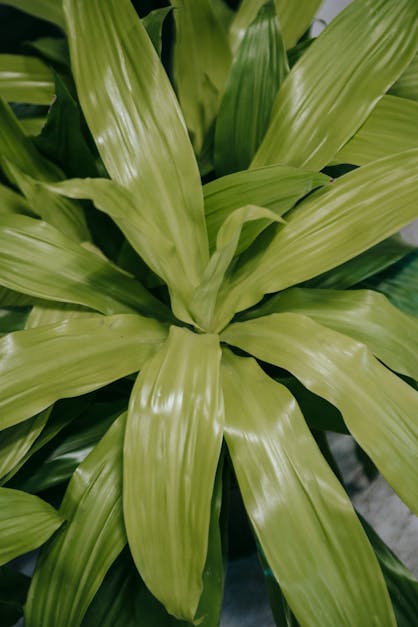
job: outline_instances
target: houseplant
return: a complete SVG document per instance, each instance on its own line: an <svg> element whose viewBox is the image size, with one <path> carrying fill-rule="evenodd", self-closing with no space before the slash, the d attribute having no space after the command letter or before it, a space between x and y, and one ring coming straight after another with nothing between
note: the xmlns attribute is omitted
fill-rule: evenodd
<svg viewBox="0 0 418 627"><path fill-rule="evenodd" d="M176 36L172 71L181 109L159 56L162 13L152 14L143 25L128 0L64 0L62 13L57 2L8 2L56 22L68 35L72 73L63 43L37 42L32 47L44 61L4 58L3 86L5 99L44 105L57 95L40 136L31 140L5 101L0 108L0 147L3 178L0 224L0 276L5 336L1 341L2 563L43 544L25 604L26 626L218 624L222 594L224 493L233 468L266 567L277 624L328 625L412 624L417 585L368 528L368 538L333 470L322 431L348 429L405 502L417 512L416 470L416 319L392 305L380 289L402 304L408 286L404 273L417 262L413 252L391 236L417 216L418 145L415 124L417 107L413 76L418 45L418 7L413 0L357 0L314 41L299 42L320 3L268 2L244 2L234 14L221 2L172 1ZM388 288L387 267L401 259L401 268L391 268L392 288ZM377 290L353 289L365 280Z"/></svg>

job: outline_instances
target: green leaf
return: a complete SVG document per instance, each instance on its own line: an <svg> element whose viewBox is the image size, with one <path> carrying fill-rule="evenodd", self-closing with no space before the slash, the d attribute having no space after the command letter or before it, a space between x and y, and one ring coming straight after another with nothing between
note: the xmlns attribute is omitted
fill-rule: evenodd
<svg viewBox="0 0 418 627"><path fill-rule="evenodd" d="M365 345L323 326L300 314L282 313L232 325L223 333L222 339L252 354L258 358L290 371L295 376L310 390L334 404L341 412L348 428L354 437L394 489L413 511L418 512L418 495L416 487L416 456L418 452L418 429L415 422L418 406L418 393L375 359Z"/></svg>
<svg viewBox="0 0 418 627"><path fill-rule="evenodd" d="M247 30L256 17L259 10L266 2L266 0L242 0L238 9L230 26L229 38L232 51L235 56L241 42L244 37Z"/></svg>
<svg viewBox="0 0 418 627"><path fill-rule="evenodd" d="M150 39L158 55L161 56L162 44L162 31L165 18L171 10L171 7L164 7L162 8L153 10L142 19L142 23L145 28Z"/></svg>
<svg viewBox="0 0 418 627"><path fill-rule="evenodd" d="M383 157L410 149L418 147L418 103L402 98L387 95L380 100L370 115L353 137L336 155L333 160L333 164L347 163L357 165L362 165Z"/></svg>
<svg viewBox="0 0 418 627"><path fill-rule="evenodd" d="M325 185L329 182L329 177L319 173L313 173L289 167L278 165L274 165L263 168L238 172L215 180L203 186L207 225L210 249L214 249L216 242L216 236L221 225L234 210L245 205L256 205L270 209L280 216L293 207L300 198L310 193L313 189ZM249 230L253 233L254 224L244 225L243 233ZM260 232L257 224L257 235Z"/></svg>
<svg viewBox="0 0 418 627"><path fill-rule="evenodd" d="M390 93L400 97L407 98L418 101L418 55L417 53L400 77L390 89Z"/></svg>
<svg viewBox="0 0 418 627"><path fill-rule="evenodd" d="M15 331L23 329L25 325L28 315L28 310L25 308L0 308L0 335L2 335Z"/></svg>
<svg viewBox="0 0 418 627"><path fill-rule="evenodd" d="M51 413L52 407L49 407L32 418L21 423L0 431L0 478L2 478L12 471L26 455L34 442L42 431L46 424Z"/></svg>
<svg viewBox="0 0 418 627"><path fill-rule="evenodd" d="M418 47L418 4L413 0L354 0L325 30L313 43L300 60L292 69L279 92L274 105L270 126L251 166L258 167L274 163L281 163L318 170L327 164L363 123L380 98L410 62ZM332 71L324 71L324 59L332 67Z"/></svg>
<svg viewBox="0 0 418 627"><path fill-rule="evenodd" d="M202 578L208 547L208 537L212 492L222 442L223 424L223 404L219 381L220 350L218 337L213 335L198 335L178 327L171 327L168 341L140 373L131 396L125 440L124 457L124 515L129 544L136 565L145 583L155 597L161 601L169 612L177 617L192 621L195 616L202 590Z"/></svg>
<svg viewBox="0 0 418 627"><path fill-rule="evenodd" d="M370 287L385 294L390 301L396 306L407 313L418 317L418 250L403 259L397 264L376 276L369 279L365 282L366 287Z"/></svg>
<svg viewBox="0 0 418 627"><path fill-rule="evenodd" d="M227 36L216 16L210 0L171 0L171 4L174 8L174 15L176 31L176 44L174 50L174 77L181 108L197 154L201 152L204 139L216 117L231 62L231 56Z"/></svg>
<svg viewBox="0 0 418 627"><path fill-rule="evenodd" d="M131 224L135 228L135 220L140 219L144 208L150 214L156 232L171 242L172 252L171 271L173 278L172 286L184 302L199 281L208 256L206 231L203 208L203 199L198 168L175 95L159 58L129 0L94 0L87 3L82 0L64 0L64 7L68 26L72 66L82 109L103 161L111 177L131 192L136 200Z"/></svg>
<svg viewBox="0 0 418 627"><path fill-rule="evenodd" d="M18 102L49 105L54 97L54 85L52 73L46 65L41 61L33 57L18 55L0 54L0 96L10 102Z"/></svg>
<svg viewBox="0 0 418 627"><path fill-rule="evenodd" d="M402 237L396 235L384 240L366 251L326 273L313 278L307 282L307 287L316 287L326 289L347 289L376 274L386 269L405 257L410 253L416 249L416 247L405 242Z"/></svg>
<svg viewBox="0 0 418 627"><path fill-rule="evenodd" d="M254 361L233 356L228 351L223 359L222 380L225 402L225 437L248 515L270 566L297 620L303 625L311 627L324 627L368 625L371 619L378 625L396 625L387 591L376 559L346 494L321 455L293 397L285 388L267 377Z"/></svg>
<svg viewBox="0 0 418 627"><path fill-rule="evenodd" d="M39 56L54 66L54 65L68 67L70 63L68 45L66 39L64 38L43 37L26 43L24 47L34 52Z"/></svg>
<svg viewBox="0 0 418 627"><path fill-rule="evenodd" d="M402 313L381 294L370 290L342 291L294 288L272 298L259 308L251 312L250 317L253 318L275 313L295 312L308 316L320 324L351 337L368 346L375 356L393 370L412 378L418 381L418 320Z"/></svg>
<svg viewBox="0 0 418 627"><path fill-rule="evenodd" d="M25 199L25 198L8 187L0 183L0 215L4 213L21 214L31 215L32 213L30 206Z"/></svg>
<svg viewBox="0 0 418 627"><path fill-rule="evenodd" d="M27 136L36 136L40 134L44 126L46 121L44 117L36 117L32 118L24 118L20 120L21 127Z"/></svg>
<svg viewBox="0 0 418 627"><path fill-rule="evenodd" d="M0 487L0 566L21 555L37 548L45 542L60 526L64 519L49 505L37 497L15 490Z"/></svg>
<svg viewBox="0 0 418 627"><path fill-rule="evenodd" d="M4 566L0 568L0 620L3 627L14 627L17 622L23 615L23 606L25 602L28 588L30 582L30 578L14 569L10 567Z"/></svg>
<svg viewBox="0 0 418 627"><path fill-rule="evenodd" d="M0 398L1 417L0 428L5 428L21 422L46 408L58 399L84 394L139 370L165 338L167 329L158 322L136 315L120 315L88 319L78 319L9 334L0 340L0 372L2 379Z"/></svg>
<svg viewBox="0 0 418 627"><path fill-rule="evenodd" d="M286 48L290 48L295 45L300 38L310 26L323 0L275 0L277 9L277 13L283 32Z"/></svg>
<svg viewBox="0 0 418 627"><path fill-rule="evenodd" d="M64 18L62 12L61 0L2 0L2 4L8 5L28 13L37 17L51 22L64 29Z"/></svg>
<svg viewBox="0 0 418 627"><path fill-rule="evenodd" d="M165 308L139 283L102 257L69 238L47 223L24 216L12 215L0 216L0 283L10 288L45 299L81 304L106 314L131 312L134 308L146 314L154 313L158 318Z"/></svg>
<svg viewBox="0 0 418 627"><path fill-rule="evenodd" d="M66 492L59 513L66 518L67 523L56 537L41 553L30 588L25 613L25 626L30 627L78 627L89 605L109 568L122 550L126 542L122 509L122 451L125 426L125 415L121 415L97 446L76 470Z"/></svg>
<svg viewBox="0 0 418 627"><path fill-rule="evenodd" d="M57 323L67 320L77 318L89 318L100 317L100 313L95 313L89 309L69 303L58 303L45 301L45 304L40 305L35 305L31 310L27 318L25 328L30 329Z"/></svg>
<svg viewBox="0 0 418 627"><path fill-rule="evenodd" d="M220 291L218 315L218 328L222 328L234 312L243 310L259 301L264 294L278 291L307 280L345 262L396 232L418 216L418 205L418 150L411 150L364 166L341 177L319 194L301 202L277 233L265 233L269 239L260 238L253 249L248 249L236 271Z"/></svg>
<svg viewBox="0 0 418 627"><path fill-rule="evenodd" d="M276 94L288 71L288 64L279 23L275 9L274 0L268 0L260 9L255 19L250 25L243 38L229 73L216 124L214 153L216 170L219 175L246 169L249 165L268 127L271 111Z"/></svg>

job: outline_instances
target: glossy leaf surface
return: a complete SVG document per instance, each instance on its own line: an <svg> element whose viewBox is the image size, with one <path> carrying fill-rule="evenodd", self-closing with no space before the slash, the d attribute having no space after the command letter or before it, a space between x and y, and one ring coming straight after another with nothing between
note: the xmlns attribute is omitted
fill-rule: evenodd
<svg viewBox="0 0 418 627"><path fill-rule="evenodd" d="M418 103L400 97L385 95L377 104L370 115L354 136L337 154L333 159L333 163L347 163L357 165L362 165L383 157L410 149L418 147Z"/></svg>
<svg viewBox="0 0 418 627"><path fill-rule="evenodd" d="M228 76L216 123L214 154L215 158L215 167L218 175L246 169L249 165L267 129L272 108L276 93L288 72L287 56L282 39L282 35L273 0L269 0L260 9L255 19L249 27L241 43Z"/></svg>
<svg viewBox="0 0 418 627"><path fill-rule="evenodd" d="M141 215L144 207L148 211L157 232L171 240L173 250L172 267L176 290L184 297L198 282L208 255L203 209L203 198L197 165L178 104L160 60L129 0L96 0L86 3L82 0L65 0L64 5L68 28L73 72L82 109L102 159L111 177L131 191L136 199L136 218Z"/></svg>
<svg viewBox="0 0 418 627"><path fill-rule="evenodd" d="M314 289L301 289L295 288L273 297L265 304L250 314L251 318L276 313L294 312L308 316L322 325L349 336L367 345L376 357L382 361L393 370L418 380L418 320L402 313L382 295L370 290L353 290L341 291Z"/></svg>
<svg viewBox="0 0 418 627"><path fill-rule="evenodd" d="M48 67L41 61L33 57L18 55L14 55L0 54L0 95L6 100L10 102L19 102L37 104L50 104L54 95L54 84L52 74Z"/></svg>
<svg viewBox="0 0 418 627"><path fill-rule="evenodd" d="M122 450L126 415L122 415L113 425L92 452L76 470L68 487L59 513L66 518L67 522L55 539L42 551L30 588L25 613L25 624L29 627L57 627L78 627L88 607L110 566L122 550L126 542L122 511Z"/></svg>
<svg viewBox="0 0 418 627"><path fill-rule="evenodd" d="M418 150L413 150L374 162L341 177L325 190L300 204L286 221L284 226L266 242L261 241L255 251L249 250L248 257L237 270L223 290L218 316L220 326L231 317L231 313L245 309L260 300L264 294L281 290L311 278L348 260L393 234L417 217L418 183ZM401 177L403 186L398 186Z"/></svg>
<svg viewBox="0 0 418 627"><path fill-rule="evenodd" d="M211 501L223 432L223 403L219 380L220 350L218 337L210 334L199 335L177 327L171 327L168 341L140 373L131 395L124 449L124 517L130 548L137 567L144 581L155 597L163 603L168 611L178 617L193 621L203 588L202 578L207 552Z"/></svg>
<svg viewBox="0 0 418 627"><path fill-rule="evenodd" d="M367 624L372 615L376 624L394 626L395 622L387 591L375 557L346 494L322 457L292 395L282 386L269 379L253 360L233 357L228 353L223 362L222 376L226 415L225 436L246 508L258 538L271 568L281 587L292 610L303 627L334 627L338 625L350 627L355 624Z"/></svg>
<svg viewBox="0 0 418 627"><path fill-rule="evenodd" d="M418 55L417 53L408 66L397 81L390 89L390 93L404 98L408 98L412 100L418 101Z"/></svg>
<svg viewBox="0 0 418 627"><path fill-rule="evenodd" d="M349 430L393 488L413 511L418 511L418 492L415 477L418 452L418 427L416 420L418 405L418 393L377 361L365 345L323 326L300 314L285 313L275 314L243 323L231 325L222 336L224 340L249 352L258 358L288 370L310 390L334 404L341 412Z"/></svg>
<svg viewBox="0 0 418 627"><path fill-rule="evenodd" d="M286 48L290 48L295 45L301 36L307 31L313 20L323 0L275 0L277 9L277 13L282 29Z"/></svg>
<svg viewBox="0 0 418 627"><path fill-rule="evenodd" d="M64 519L49 505L37 497L15 490L0 487L0 566L19 556L37 548L42 544L60 527Z"/></svg>
<svg viewBox="0 0 418 627"><path fill-rule="evenodd" d="M328 163L367 118L379 99L404 70L416 52L418 45L418 6L414 0L355 0L330 24L308 49L300 60L291 70L276 99L269 128L253 161L253 167L276 163L281 163L318 170Z"/></svg>
<svg viewBox="0 0 418 627"><path fill-rule="evenodd" d="M124 315L66 321L59 324L11 333L0 340L0 373L3 381L0 394L1 428L8 427L34 415L59 399L84 394L139 370L165 338L166 330L164 326L155 321L136 315Z"/></svg>

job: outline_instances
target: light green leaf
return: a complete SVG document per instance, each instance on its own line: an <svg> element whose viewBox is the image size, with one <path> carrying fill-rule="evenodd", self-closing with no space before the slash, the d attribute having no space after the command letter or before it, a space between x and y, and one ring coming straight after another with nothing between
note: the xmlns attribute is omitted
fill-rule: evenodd
<svg viewBox="0 0 418 627"><path fill-rule="evenodd" d="M323 0L275 0L277 9L277 13L283 32L286 48L290 48L295 45L300 38L310 26Z"/></svg>
<svg viewBox="0 0 418 627"><path fill-rule="evenodd" d="M46 122L46 118L42 117L38 117L34 118L24 118L20 120L21 126L27 136L37 136L42 130Z"/></svg>
<svg viewBox="0 0 418 627"><path fill-rule="evenodd" d="M254 21L260 8L265 4L266 0L242 0L238 9L230 26L230 31L229 36L230 44L233 54L235 55L246 32L251 23Z"/></svg>
<svg viewBox="0 0 418 627"><path fill-rule="evenodd" d="M104 258L88 250L46 223L29 217L16 215L2 215L0 219L0 283L6 287L45 299L81 304L105 314L132 312L134 308L146 314L154 313L158 317L164 313L164 306L136 281Z"/></svg>
<svg viewBox="0 0 418 627"><path fill-rule="evenodd" d="M131 396L125 440L124 457L124 515L130 549L142 578L155 597L163 603L168 611L178 617L193 621L202 591L202 578L208 547L208 537L212 492L222 442L223 424L223 403L219 380L220 350L218 337L213 335L198 335L178 327L171 327L168 342L144 368L138 378Z"/></svg>
<svg viewBox="0 0 418 627"><path fill-rule="evenodd" d="M370 115L354 136L336 155L333 160L333 164L347 163L357 165L362 165L383 157L410 149L418 147L418 103L399 97L387 95L380 100Z"/></svg>
<svg viewBox="0 0 418 627"><path fill-rule="evenodd" d="M159 56L161 56L162 42L162 30L164 21L171 9L170 7L165 7L158 9L156 9L150 12L142 19L142 23Z"/></svg>
<svg viewBox="0 0 418 627"><path fill-rule="evenodd" d="M174 8L174 15L176 30L176 44L174 50L174 77L178 95L184 117L192 138L196 153L199 154L202 148L204 139L216 116L225 84L231 61L231 56L227 36L216 16L210 0L171 0L171 4Z"/></svg>
<svg viewBox="0 0 418 627"><path fill-rule="evenodd" d="M274 222L284 222L281 218L268 209L251 205L247 205L232 212L225 221L218 232L215 251L209 261L201 283L196 290L191 305L193 316L200 328L207 330L211 329L213 316L220 287L227 274L231 263L238 250L245 250L257 234L257 230L243 232L243 226L262 221L261 229Z"/></svg>
<svg viewBox="0 0 418 627"><path fill-rule="evenodd" d="M273 108L271 123L251 166L258 167L273 163L281 163L318 170L327 164L363 123L380 98L406 67L416 52L418 45L418 4L413 0L354 0L325 30L313 43L300 60L292 69L279 92ZM323 69L325 61L332 70Z"/></svg>
<svg viewBox="0 0 418 627"><path fill-rule="evenodd" d="M290 167L277 165L239 172L215 180L203 186L206 217L210 249L214 249L219 228L229 215L236 209L250 204L268 208L280 216L293 207L300 198L306 195L316 188L327 184L330 178L321 173L313 173ZM244 226L244 234L248 230L253 233L254 224ZM262 231L257 224L257 234Z"/></svg>
<svg viewBox="0 0 418 627"><path fill-rule="evenodd" d="M250 313L251 318L263 316L273 313L295 312L308 316L320 324L353 338L367 345L376 357L393 370L418 380L418 320L401 312L382 295L370 290L342 291L294 288L272 298L265 304Z"/></svg>
<svg viewBox="0 0 418 627"><path fill-rule="evenodd" d="M32 418L24 422L5 429L0 432L0 478L4 477L13 469L14 469L25 456L34 442L42 431L51 413L52 407L49 407Z"/></svg>
<svg viewBox="0 0 418 627"><path fill-rule="evenodd" d="M44 304L39 304L34 306L29 313L26 323L25 328L28 329L54 324L67 320L77 318L88 318L101 317L100 314L80 306L67 303L61 303L47 302Z"/></svg>
<svg viewBox="0 0 418 627"><path fill-rule="evenodd" d="M295 376L310 390L334 404L341 412L349 430L393 488L414 512L418 512L418 494L416 478L416 465L418 454L418 427L416 420L418 405L418 393L375 359L365 345L323 326L300 314L285 313L275 314L247 322L231 325L223 334L222 339L252 354L258 358L290 371Z"/></svg>
<svg viewBox="0 0 418 627"><path fill-rule="evenodd" d="M37 17L53 23L62 28L64 28L64 18L62 12L62 5L61 0L2 0L2 4L8 5L28 13Z"/></svg>
<svg viewBox="0 0 418 627"><path fill-rule="evenodd" d="M234 357L228 351L223 359L222 380L225 402L225 437L246 509L269 564L295 616L304 627L351 627L355 625L396 625L388 594L377 561L344 490L322 457L294 399L287 389L269 379L253 360Z"/></svg>
<svg viewBox="0 0 418 627"><path fill-rule="evenodd" d="M54 96L54 82L52 74L48 67L41 61L33 57L18 55L0 54L0 95L6 100L10 102L17 102L46 105L50 104Z"/></svg>
<svg viewBox="0 0 418 627"><path fill-rule="evenodd" d="M110 566L122 550L126 542L123 520L122 503L122 451L125 426L125 415L121 415L104 437L76 470L69 484L59 513L66 518L67 523L53 541L41 553L30 588L25 613L25 626L30 627L78 627L88 607Z"/></svg>
<svg viewBox="0 0 418 627"><path fill-rule="evenodd" d="M41 411L59 399L84 394L139 370L164 340L167 329L158 322L136 315L119 315L99 318L67 320L61 323L13 333L6 336L0 340L0 373L2 380L0 395L1 420L0 428L5 428L18 423Z"/></svg>
<svg viewBox="0 0 418 627"><path fill-rule="evenodd" d="M255 19L250 25L241 43L229 73L216 124L214 149L215 167L218 175L246 169L249 165L267 129L275 96L289 69L281 32L275 9L274 0L268 0L260 9Z"/></svg>
<svg viewBox="0 0 418 627"><path fill-rule="evenodd" d="M418 54L416 54L401 76L390 89L390 93L400 97L407 98L418 101Z"/></svg>
<svg viewBox="0 0 418 627"><path fill-rule="evenodd" d="M375 277L371 277L365 282L365 286L381 292L397 307L406 312L414 316L418 317L418 250L402 260L396 265Z"/></svg>
<svg viewBox="0 0 418 627"><path fill-rule="evenodd" d="M4 213L21 214L31 215L32 213L30 206L27 202L24 197L20 195L8 187L0 183L0 215Z"/></svg>
<svg viewBox="0 0 418 627"><path fill-rule="evenodd" d="M60 526L64 519L49 505L37 497L15 490L0 487L0 565L4 564L18 556L35 549L45 542Z"/></svg>
<svg viewBox="0 0 418 627"><path fill-rule="evenodd" d="M161 239L170 239L173 251L171 272L175 279L175 289L184 301L199 282L208 258L208 250L203 208L203 199L198 168L177 101L165 71L155 50L129 0L64 0L64 6L68 27L72 65L81 106L103 161L110 175L135 196L135 210L132 217L132 226L146 208ZM158 250L158 241L153 244Z"/></svg>
<svg viewBox="0 0 418 627"><path fill-rule="evenodd" d="M396 235L386 239L366 251L326 273L313 278L307 282L307 287L315 287L327 289L347 289L376 274L384 270L403 258L416 249L416 247L405 242L402 237Z"/></svg>
<svg viewBox="0 0 418 627"><path fill-rule="evenodd" d="M374 162L341 177L318 195L301 202L277 233L265 233L269 239L263 240L263 236L245 253L241 264L220 291L217 328L222 328L235 312L243 310L259 301L264 294L278 291L307 280L345 262L396 232L418 216L418 150L412 150Z"/></svg>

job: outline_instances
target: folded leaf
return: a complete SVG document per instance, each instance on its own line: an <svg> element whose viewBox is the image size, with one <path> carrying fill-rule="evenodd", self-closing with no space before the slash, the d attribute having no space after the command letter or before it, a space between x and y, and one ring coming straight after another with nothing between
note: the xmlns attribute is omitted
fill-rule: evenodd
<svg viewBox="0 0 418 627"><path fill-rule="evenodd" d="M264 294L278 291L311 278L345 262L396 232L418 216L418 150L412 150L374 162L341 177L319 194L300 203L276 234L266 233L267 239L259 238L257 246L249 249L227 284L221 289L218 315L219 329L229 320L233 312L240 311L258 302Z"/></svg>
<svg viewBox="0 0 418 627"><path fill-rule="evenodd" d="M418 55L417 53L400 77L390 89L390 93L404 98L408 98L412 100L418 101Z"/></svg>
<svg viewBox="0 0 418 627"><path fill-rule="evenodd" d="M62 12L61 0L3 0L2 4L8 5L40 18L51 22L62 28L64 27L64 20Z"/></svg>
<svg viewBox="0 0 418 627"><path fill-rule="evenodd" d="M48 504L37 497L15 490L0 487L0 565L7 563L14 558L37 548L42 544L60 527L64 519Z"/></svg>
<svg viewBox="0 0 418 627"><path fill-rule="evenodd" d="M298 200L316 188L325 185L329 182L329 177L321 173L313 173L290 167L277 165L239 172L219 178L203 186L206 217L210 249L215 247L217 232L226 218L236 209L250 204L268 208L280 216L294 206ZM254 224L247 225L253 231ZM248 231L245 224L243 232Z"/></svg>
<svg viewBox="0 0 418 627"><path fill-rule="evenodd" d="M142 20L142 22L153 45L159 56L161 56L162 44L162 30L164 21L171 9L170 7L164 7L149 12Z"/></svg>
<svg viewBox="0 0 418 627"><path fill-rule="evenodd" d="M402 310L418 318L418 251L415 251L390 268L379 274L375 277L371 277L365 282L365 286L381 292L396 306Z"/></svg>
<svg viewBox="0 0 418 627"><path fill-rule="evenodd" d="M24 132L27 136L36 136L40 133L45 124L45 117L34 117L32 118L25 118L20 120L21 126Z"/></svg>
<svg viewBox="0 0 418 627"><path fill-rule="evenodd" d="M255 19L260 8L265 4L266 0L242 0L238 9L231 23L229 35L230 44L233 54L235 55L246 32L249 26Z"/></svg>
<svg viewBox="0 0 418 627"><path fill-rule="evenodd" d="M370 624L370 618L380 625L396 625L388 594L377 561L344 490L322 457L293 397L285 388L269 379L253 360L234 357L228 352L223 360L222 381L225 400L225 437L247 512L269 564L297 620L305 627L328 627Z"/></svg>
<svg viewBox="0 0 418 627"><path fill-rule="evenodd" d="M418 393L375 359L365 345L321 325L300 314L282 313L232 325L223 333L222 339L252 354L258 358L290 371L295 376L311 391L325 398L340 410L349 430L393 488L414 512L418 512L418 494L416 482L416 461L418 453L418 427L416 420L418 405Z"/></svg>
<svg viewBox="0 0 418 627"><path fill-rule="evenodd" d="M106 314L131 312L135 308L146 314L153 313L158 317L161 313L161 304L139 283L102 257L88 250L46 223L25 216L11 215L0 216L0 284L13 289L45 299L81 304Z"/></svg>
<svg viewBox="0 0 418 627"><path fill-rule="evenodd" d="M251 166L256 167L273 163L281 163L318 170L327 164L363 123L378 101L411 61L418 47L418 6L415 0L354 0L318 37L292 69L277 96L274 106L270 126ZM324 71L324 58L331 67L333 71Z"/></svg>
<svg viewBox="0 0 418 627"><path fill-rule="evenodd" d="M249 165L268 127L272 107L276 94L288 71L288 63L279 22L275 9L274 0L269 0L259 10L255 19L250 25L242 40L228 76L216 123L214 153L216 170L219 175L246 169Z"/></svg>
<svg viewBox="0 0 418 627"><path fill-rule="evenodd" d="M362 165L383 157L410 149L418 147L418 103L407 99L387 95L380 100L370 115L353 137L336 155L333 160L333 164L346 163L357 165Z"/></svg>
<svg viewBox="0 0 418 627"><path fill-rule="evenodd" d="M286 48L290 48L295 45L301 36L307 31L313 20L323 0L275 0L277 9L277 13L283 32Z"/></svg>
<svg viewBox="0 0 418 627"><path fill-rule="evenodd" d="M0 393L1 425L2 429L18 423L41 411L59 399L84 394L139 370L165 338L166 330L162 324L138 315L121 315L88 319L78 319L9 334L0 340L0 374L3 380Z"/></svg>
<svg viewBox="0 0 418 627"><path fill-rule="evenodd" d="M122 510L122 452L125 423L125 415L121 415L97 446L76 470L66 492L59 513L66 518L67 523L53 541L41 553L30 588L25 613L25 626L30 627L57 627L78 627L88 607L110 566L122 550L126 542Z"/></svg>
<svg viewBox="0 0 418 627"><path fill-rule="evenodd" d="M216 16L210 0L171 0L171 4L174 8L174 15L176 30L176 44L174 50L174 77L181 106L197 155L201 151L204 139L217 113L231 61L231 56L227 36Z"/></svg>
<svg viewBox="0 0 418 627"><path fill-rule="evenodd" d="M54 96L54 83L52 74L48 67L41 61L33 57L18 55L0 54L0 95L6 100L10 102L17 102L46 105L50 104Z"/></svg>
<svg viewBox="0 0 418 627"><path fill-rule="evenodd" d="M370 290L341 291L314 289L302 289L294 288L272 298L259 308L251 312L250 317L253 318L275 313L295 312L308 316L320 324L353 338L367 345L374 355L393 370L418 380L418 320L402 313L382 295Z"/></svg>
<svg viewBox="0 0 418 627"><path fill-rule="evenodd" d="M184 301L198 283L208 257L206 232L203 209L203 199L198 168L178 104L168 78L156 52L129 0L94 0L87 3L82 0L63 0L67 22L73 72L82 109L104 164L111 177L135 195L135 206L132 217L132 227L146 209L162 240L167 237L171 242L173 251L171 266L175 289ZM158 241L153 244L158 250Z"/></svg>
<svg viewBox="0 0 418 627"><path fill-rule="evenodd" d="M220 349L217 335L198 335L178 327L171 327L167 343L144 368L138 378L131 395L124 449L124 515L129 544L136 565L145 583L155 597L162 602L171 614L191 621L195 616L202 590L202 578L208 547L208 537L212 492L222 442L223 424L223 404L219 381Z"/></svg>

